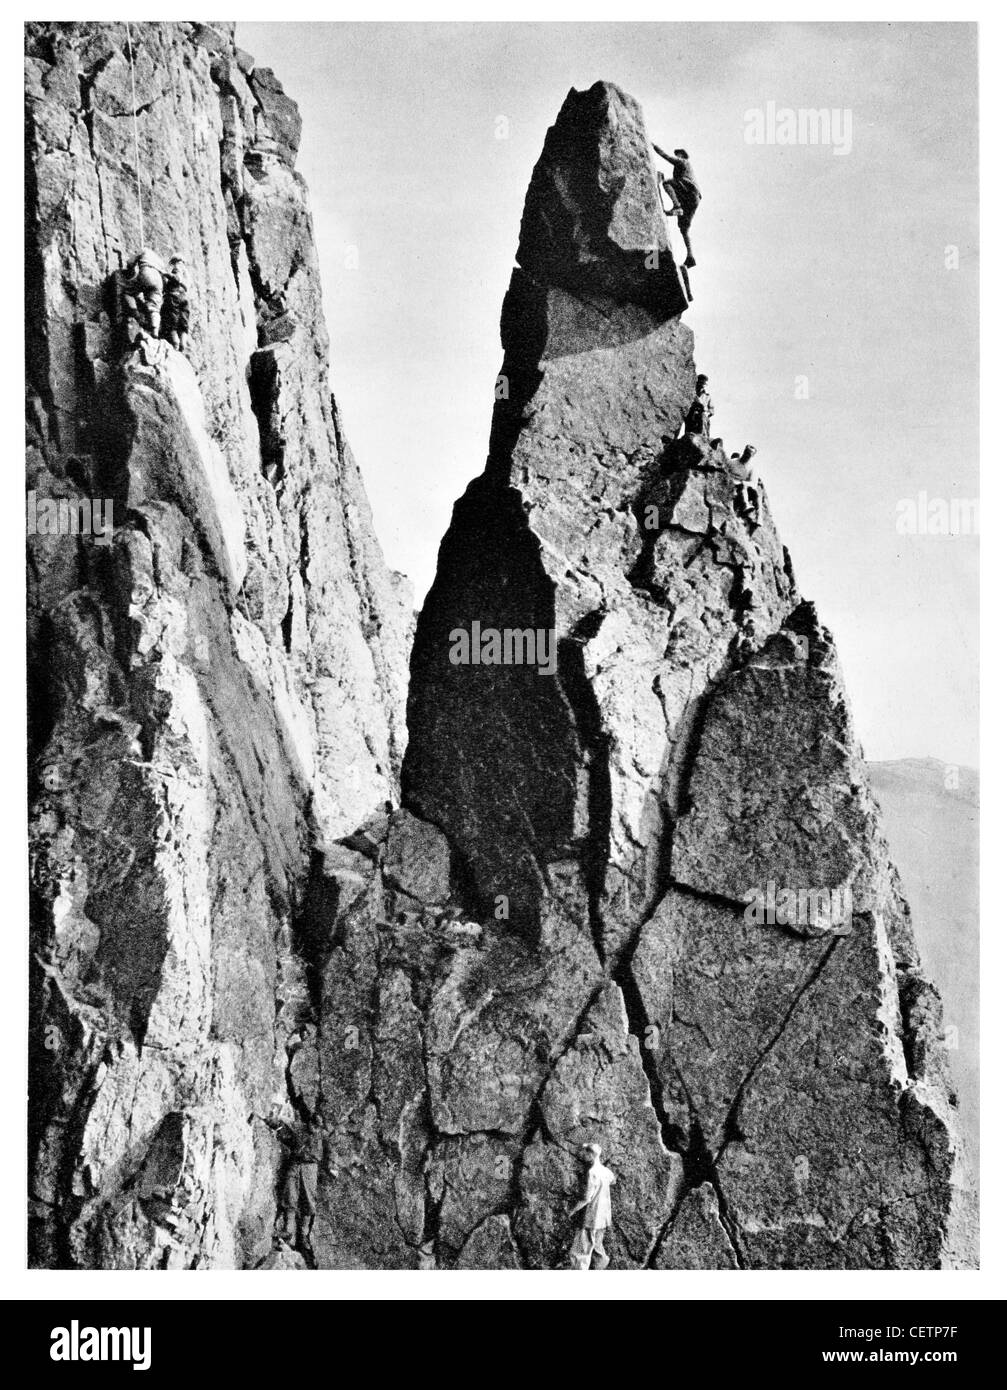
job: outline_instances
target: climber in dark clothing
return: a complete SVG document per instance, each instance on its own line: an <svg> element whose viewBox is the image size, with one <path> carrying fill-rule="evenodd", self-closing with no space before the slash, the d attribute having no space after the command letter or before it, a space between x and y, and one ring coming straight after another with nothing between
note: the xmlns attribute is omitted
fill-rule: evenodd
<svg viewBox="0 0 1007 1390"><path fill-rule="evenodd" d="M672 208L666 211L666 216L677 216L680 230L687 254L684 264L686 268L693 268L696 264L691 245L690 228L702 196L695 178L687 151L679 147L671 156L655 144L653 148L658 155L672 165L673 171L670 178L659 177L662 186L672 202Z"/></svg>
<svg viewBox="0 0 1007 1390"><path fill-rule="evenodd" d="M178 351L186 352L189 340L189 306L188 271L184 258L174 257L169 263L164 285L164 295L161 319L161 333Z"/></svg>
<svg viewBox="0 0 1007 1390"><path fill-rule="evenodd" d="M708 377L700 373L696 380L696 394L684 420L684 433L699 435L709 440L711 418L714 412L714 407L708 389Z"/></svg>
<svg viewBox="0 0 1007 1390"><path fill-rule="evenodd" d="M309 1247L317 1209L318 1168L324 1157L324 1132L320 1121L315 1116L305 1125L292 1126L282 1122L266 1121L276 1130L289 1155L280 1193L279 1212L283 1234L289 1245L302 1248Z"/></svg>

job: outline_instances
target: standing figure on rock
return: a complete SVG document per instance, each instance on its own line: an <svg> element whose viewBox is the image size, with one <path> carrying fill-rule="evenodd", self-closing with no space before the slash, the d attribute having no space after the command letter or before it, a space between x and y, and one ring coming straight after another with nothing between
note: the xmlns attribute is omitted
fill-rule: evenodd
<svg viewBox="0 0 1007 1390"><path fill-rule="evenodd" d="M311 1237L317 1210L318 1169L324 1155L325 1135L320 1119L316 1115L305 1124L290 1124L274 1115L267 1119L267 1124L276 1131L281 1143L287 1151L287 1164L283 1176L277 1215L280 1236L293 1248L305 1252L311 1250Z"/></svg>
<svg viewBox="0 0 1007 1390"><path fill-rule="evenodd" d="M165 282L162 321L162 334L178 351L186 352L189 340L189 275L186 263L182 257L176 256L170 260Z"/></svg>
<svg viewBox="0 0 1007 1390"><path fill-rule="evenodd" d="M757 451L753 445L746 445L742 454L731 454L732 463L736 464L741 475L737 485L736 493L738 509L742 516L751 523L753 530L761 525L761 504L757 477L751 465L751 460Z"/></svg>
<svg viewBox="0 0 1007 1390"><path fill-rule="evenodd" d="M670 179L659 176L661 184L672 202L672 208L666 211L666 215L678 218L680 230L687 254L684 264L687 269L695 268L696 262L693 254L690 236L691 225L702 196L694 175L687 151L679 147L671 156L655 144L653 148L658 155L672 165L673 171Z"/></svg>
<svg viewBox="0 0 1007 1390"><path fill-rule="evenodd" d="M708 389L708 376L701 374L696 378L696 395L686 415L684 423L684 433L698 435L709 441L711 420L714 408Z"/></svg>
<svg viewBox="0 0 1007 1390"><path fill-rule="evenodd" d="M166 270L163 262L157 253L148 248L143 248L126 271L119 274L118 281L119 317L128 343L133 346L142 335L156 339L160 337Z"/></svg>
<svg viewBox="0 0 1007 1390"><path fill-rule="evenodd" d="M604 1248L604 1235L611 1225L611 1203L610 1190L616 1179L611 1170L601 1163L601 1147L594 1143L584 1143L580 1150L580 1159L586 1166L584 1197L570 1209L572 1218L582 1213L570 1251L571 1268L579 1270L606 1269L611 1259Z"/></svg>

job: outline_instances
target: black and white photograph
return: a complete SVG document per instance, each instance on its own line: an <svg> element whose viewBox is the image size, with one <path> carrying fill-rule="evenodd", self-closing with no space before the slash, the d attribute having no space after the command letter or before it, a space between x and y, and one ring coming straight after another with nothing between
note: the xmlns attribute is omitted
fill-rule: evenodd
<svg viewBox="0 0 1007 1390"><path fill-rule="evenodd" d="M980 1129L980 1031L999 1026L995 958L979 951L980 59L985 27L974 15L775 19L557 12L528 13L95 20L23 19L25 547L23 715L9 718L15 921L8 931L15 1106L10 1112L13 1299L41 1300L37 1358L182 1371L158 1299L236 1299L256 1366L255 1299L650 1299L772 1301L838 1299L801 1363L969 1361L954 1301L1002 1298L1002 1235L986 1224L997 1196L1001 1129ZM1002 1094L1002 1054L982 1074L992 1111Z"/></svg>

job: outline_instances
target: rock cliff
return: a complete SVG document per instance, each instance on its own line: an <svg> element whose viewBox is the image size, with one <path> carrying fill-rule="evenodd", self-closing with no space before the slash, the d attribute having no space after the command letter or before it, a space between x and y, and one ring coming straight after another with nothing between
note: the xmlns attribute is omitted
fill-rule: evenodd
<svg viewBox="0 0 1007 1390"><path fill-rule="evenodd" d="M476 956L465 972L479 979L453 1031L452 1078L496 1070L495 1096L516 1072L522 1114L472 1112L465 1127L525 1132L511 1222L526 1261L550 1264L562 1254L561 1196L576 1143L596 1137L618 1177L618 1262L666 1267L931 1267L960 1257L961 1176L937 994L923 974L854 733L832 639L800 592L760 483L757 510L741 490L742 463L701 433L679 433L696 388L692 338L659 218L649 140L639 106L618 89L601 83L566 100L531 180L515 268L501 317L504 358L486 468L457 504L412 649L405 805L436 824L459 851L467 888L485 919L504 909L529 958L545 963L550 993L566 978L565 1014L550 1002L544 1028L523 1023L546 984L508 1004L506 976L489 992ZM484 633L554 631L557 668L495 661ZM477 621L488 660L456 659L451 648ZM801 911L820 896L830 911Z"/></svg>
<svg viewBox="0 0 1007 1390"><path fill-rule="evenodd" d="M317 263L304 183L293 167L299 121L275 78L237 50L227 26L133 25L140 194L147 241L163 256L182 254L191 272L192 344L188 358L165 345L152 363L117 342L109 279L141 246L129 47L123 24L31 24L26 27L28 488L46 499L112 498L116 525L111 546L78 535L31 535L28 558L32 890L32 1258L39 1263L121 1266L254 1264L270 1255L279 1146L263 1118L288 1098L288 1043L312 1011L296 926L316 843L350 832L376 807L397 799L411 602L402 580L387 571L375 540L366 496L330 393Z"/></svg>
<svg viewBox="0 0 1007 1390"><path fill-rule="evenodd" d="M31 1257L36 1264L94 1267L547 1267L564 1264L580 1142L597 1141L615 1175L614 1268L925 1267L961 1260L958 1159L937 995L924 975L862 764L830 635L801 595L760 485L758 520L739 492L740 464L702 434L679 434L696 385L687 291L668 246L642 113L633 99L607 83L568 96L532 177L501 325L504 353L486 467L457 504L413 643L405 743L408 594L384 564L332 396L310 217L295 162L301 120L275 76L237 48L227 25L134 25L135 106L124 25L27 26L28 486L39 498L112 498L115 535L28 538L32 892ZM132 113L147 241L193 268L191 352L123 350L110 309L110 277L140 244ZM288 1178L309 1170L318 1218L294 1227ZM318 1163L292 1137L313 1125L324 1137Z"/></svg>

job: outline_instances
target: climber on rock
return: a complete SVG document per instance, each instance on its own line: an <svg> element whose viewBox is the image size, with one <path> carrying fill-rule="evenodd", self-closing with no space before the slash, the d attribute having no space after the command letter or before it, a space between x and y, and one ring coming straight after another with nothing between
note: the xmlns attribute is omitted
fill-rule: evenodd
<svg viewBox="0 0 1007 1390"><path fill-rule="evenodd" d="M142 335L156 339L160 337L166 270L163 262L157 253L145 247L135 258L126 271L119 274L118 282L119 317L128 343L133 346Z"/></svg>
<svg viewBox="0 0 1007 1390"><path fill-rule="evenodd" d="M686 415L684 423L684 433L699 435L705 439L709 439L711 419L714 412L714 407L708 389L708 376L700 374L696 380L696 392L695 397Z"/></svg>
<svg viewBox="0 0 1007 1390"><path fill-rule="evenodd" d="M311 1237L317 1210L318 1168L323 1159L325 1139L321 1120L315 1115L308 1123L294 1127L275 1121L270 1122L289 1151L289 1158L281 1190L278 1214L283 1237L293 1248L311 1249Z"/></svg>
<svg viewBox="0 0 1007 1390"><path fill-rule="evenodd" d="M571 1217L579 1216L578 1227L570 1251L571 1268L580 1270L606 1269L611 1259L604 1248L604 1235L611 1225L611 1201L610 1190L616 1179L612 1171L601 1163L601 1147L595 1143L585 1143L580 1147L579 1158L586 1168L584 1195L570 1210Z"/></svg>
<svg viewBox="0 0 1007 1390"><path fill-rule="evenodd" d="M731 462L736 465L741 475L736 485L736 496L739 512L746 520L750 521L754 529L761 525L761 503L757 477L751 465L751 460L757 451L753 445L747 445L741 454L732 454Z"/></svg>
<svg viewBox="0 0 1007 1390"><path fill-rule="evenodd" d="M687 256L684 264L686 269L695 268L696 262L693 254L690 236L690 228L702 196L697 184L687 151L678 147L671 156L655 144L653 148L658 155L672 165L673 172L670 178L665 178L659 173L660 183L672 202L672 209L665 209L666 216L677 217Z"/></svg>
<svg viewBox="0 0 1007 1390"><path fill-rule="evenodd" d="M178 351L186 352L189 340L189 275L186 263L182 257L176 256L169 263L164 286L164 299L161 330L162 334Z"/></svg>

